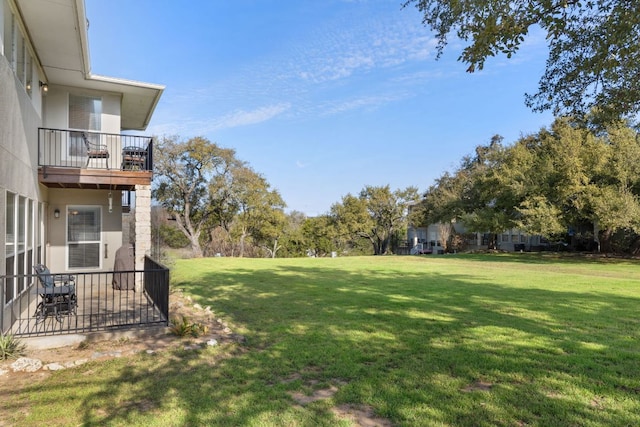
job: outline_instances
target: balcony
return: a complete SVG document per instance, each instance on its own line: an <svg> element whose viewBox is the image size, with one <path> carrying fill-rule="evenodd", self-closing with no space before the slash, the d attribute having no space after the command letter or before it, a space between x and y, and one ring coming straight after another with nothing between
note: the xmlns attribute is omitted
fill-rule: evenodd
<svg viewBox="0 0 640 427"><path fill-rule="evenodd" d="M146 257L144 270L137 270L114 272L83 272L67 274L73 280L65 286L57 286L52 289L68 291L73 288L73 306L63 299L57 301L49 300L47 310L42 305L45 299L36 274L0 276L0 331L17 336L43 336L159 326L168 326L169 316L169 269ZM139 292L132 289L114 289L113 283L116 276L122 281L126 279L130 283L140 283Z"/></svg>
<svg viewBox="0 0 640 427"><path fill-rule="evenodd" d="M38 152L39 182L48 187L57 188L78 188L124 190L134 190L135 185L150 185L152 180L153 158L153 141L151 137L143 136L114 134L86 131L40 128L38 136Z"/></svg>

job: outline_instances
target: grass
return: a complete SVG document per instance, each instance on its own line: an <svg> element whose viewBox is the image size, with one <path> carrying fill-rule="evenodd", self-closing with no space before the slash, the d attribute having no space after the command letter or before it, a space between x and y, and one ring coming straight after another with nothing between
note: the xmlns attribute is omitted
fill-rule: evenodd
<svg viewBox="0 0 640 427"><path fill-rule="evenodd" d="M331 409L343 405L371 408L376 416L400 426L640 426L640 321L637 314L640 303L640 278L637 261L551 257L532 254L411 257L372 257L325 259L242 259L220 258L178 261L172 272L172 283L215 312L248 339L244 344L228 344L196 352L174 351L94 363L55 373L48 380L30 385L22 393L0 396L0 409L11 414L10 422L21 425L127 425L316 426L351 425L347 419L339 419ZM293 393L311 394L334 387L337 391L327 399L299 405L292 397Z"/></svg>

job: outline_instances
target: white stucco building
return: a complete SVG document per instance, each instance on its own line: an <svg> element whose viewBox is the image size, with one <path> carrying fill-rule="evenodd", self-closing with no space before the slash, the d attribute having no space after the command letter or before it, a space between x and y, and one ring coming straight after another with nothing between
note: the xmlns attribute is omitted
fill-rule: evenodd
<svg viewBox="0 0 640 427"><path fill-rule="evenodd" d="M27 294L32 283L28 278L10 277L32 274L34 264L44 263L55 273L103 272L112 270L115 252L123 243L123 192L135 192L137 203L135 220L136 269L144 269L144 257L150 248L150 189L152 177L153 142L151 137L127 135L122 131L144 131L164 90L164 86L96 75L92 73L88 47L88 23L83 0L0 0L0 243L0 275L7 278L1 287L2 325L6 329L16 317L15 302Z"/></svg>

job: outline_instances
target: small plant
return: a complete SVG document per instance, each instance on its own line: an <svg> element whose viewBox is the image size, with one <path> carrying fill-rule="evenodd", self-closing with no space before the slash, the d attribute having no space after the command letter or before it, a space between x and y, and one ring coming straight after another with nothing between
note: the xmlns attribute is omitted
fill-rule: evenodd
<svg viewBox="0 0 640 427"><path fill-rule="evenodd" d="M171 319L171 323L170 330L173 334L181 337L190 336L194 337L198 337L207 333L208 331L208 327L200 323L196 322L191 323L186 316L182 316L182 318L175 317Z"/></svg>
<svg viewBox="0 0 640 427"><path fill-rule="evenodd" d="M80 350L85 350L89 348L90 344L89 340L87 340L85 339L78 344L77 349Z"/></svg>
<svg viewBox="0 0 640 427"><path fill-rule="evenodd" d="M0 332L0 360L5 360L13 358L17 358L24 355L26 351L26 346L21 340L17 338L12 335L6 335Z"/></svg>

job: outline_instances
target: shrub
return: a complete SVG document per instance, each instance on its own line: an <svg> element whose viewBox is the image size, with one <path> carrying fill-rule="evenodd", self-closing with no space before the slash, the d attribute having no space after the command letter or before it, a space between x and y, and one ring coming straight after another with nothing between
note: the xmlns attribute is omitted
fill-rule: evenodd
<svg viewBox="0 0 640 427"><path fill-rule="evenodd" d="M194 337L198 337L207 333L209 328L207 326L197 322L190 322L186 316L182 316L182 318L175 317L171 319L171 323L170 330L173 334L181 337L190 336Z"/></svg>
<svg viewBox="0 0 640 427"><path fill-rule="evenodd" d="M17 358L24 355L26 351L26 346L21 340L17 338L12 335L6 335L0 332L0 360L5 360L13 358Z"/></svg>

